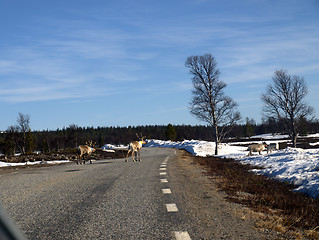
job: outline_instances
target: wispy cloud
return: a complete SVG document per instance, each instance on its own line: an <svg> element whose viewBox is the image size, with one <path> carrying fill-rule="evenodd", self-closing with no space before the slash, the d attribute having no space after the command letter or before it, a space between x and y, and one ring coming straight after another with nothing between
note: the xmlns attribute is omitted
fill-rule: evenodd
<svg viewBox="0 0 319 240"><path fill-rule="evenodd" d="M195 18L183 17L179 19L171 18L162 20L163 24L142 21L141 12L152 14L153 9L146 7L142 10L137 8L128 12L130 17L120 17L111 11L109 15L97 14L100 10L76 12L87 20L76 20L66 19L50 21L50 19L38 22L41 29L51 29L48 37L44 34L35 39L26 46L16 46L5 51L0 57L0 76L10 79L11 85L5 85L0 94L0 98L6 101L35 101L51 99L83 98L100 94L106 94L117 93L122 89L128 88L126 83L143 82L144 86L130 87L135 91L146 89L159 93L165 88L160 85L158 89L152 85L152 78L160 82L164 75L161 68L168 67L175 68L179 71L184 68L184 59L187 55L200 54L210 51L215 56L222 71L222 78L228 83L263 81L270 78L276 68L289 68L296 72L315 71L318 65L313 62L318 62L319 50L317 45L318 33L318 27L299 25L274 29L271 23L281 20L288 20L287 16L249 16L237 15L236 17L207 14L203 14ZM191 88L190 84L179 84L168 86L165 82L166 89L187 91ZM98 20L108 22L114 22L119 21L124 27L120 29L109 24L105 25L99 24ZM83 84L87 90L83 94ZM151 75L157 73L162 76ZM146 79L150 79L148 84Z"/></svg>
<svg viewBox="0 0 319 240"><path fill-rule="evenodd" d="M136 68L133 64L125 66L125 61L130 61L131 58L138 59L142 61L154 57L149 53L140 53L135 56L129 55L125 46L116 42L112 42L114 38L120 40L121 36L115 37L111 35L112 41L106 41L107 36L99 31L94 32L88 30L88 34L76 35L76 40L72 39L70 33L66 39L58 38L59 33L53 38L41 38L34 41L26 46L15 46L11 49L7 49L0 57L0 77L5 80L0 91L0 100L12 102L21 102L62 99L83 98L109 94L117 91L113 83L117 83L125 81L135 81L140 80L133 73Z"/></svg>
<svg viewBox="0 0 319 240"><path fill-rule="evenodd" d="M11 51L7 56L7 59L0 61L0 72L1 78L5 80L0 91L0 100L11 102L23 102L49 100L76 98L82 98L104 94L110 92L112 88L101 84L97 85L93 76L97 71L85 72L80 68L85 65L80 61L79 63L74 62L70 57L65 59L54 51L51 52L44 49L40 49L35 46L25 48L20 47Z"/></svg>
<svg viewBox="0 0 319 240"><path fill-rule="evenodd" d="M303 74L309 71L315 70L318 65L315 63L319 61L319 49L315 39L319 39L319 32L317 28L312 30L302 27L298 29L285 28L281 29L281 32L274 32L270 30L267 32L262 33L262 36L258 36L258 30L256 35L256 30L253 34L249 32L235 39L233 43L228 43L217 51L223 56L222 63L222 68L231 73L228 80L230 82L245 82L255 80L262 79L272 74L275 69L281 68L285 68L295 72L300 72L297 74Z"/></svg>

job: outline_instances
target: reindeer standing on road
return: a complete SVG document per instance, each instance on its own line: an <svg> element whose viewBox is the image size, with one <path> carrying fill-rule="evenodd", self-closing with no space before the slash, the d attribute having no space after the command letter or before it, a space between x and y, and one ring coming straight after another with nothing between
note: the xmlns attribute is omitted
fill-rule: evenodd
<svg viewBox="0 0 319 240"><path fill-rule="evenodd" d="M135 155L137 152L138 156L138 160L141 161L140 155L140 151L142 147L143 144L147 144L146 143L144 140L145 136L142 136L142 133L141 136L143 137L139 137L139 136L136 132L137 137L141 140L139 141L134 141L129 143L128 150L125 162L128 162L128 157L130 152L132 152L132 154L133 162L138 161L135 159Z"/></svg>
<svg viewBox="0 0 319 240"><path fill-rule="evenodd" d="M92 153L96 151L95 147L94 149L95 142L94 144L92 140L87 142L86 141L86 145L79 145L77 149L78 154L77 159L77 164L82 164L82 157L86 155L90 162L91 165L92 163L92 162L90 157ZM83 163L85 164L85 156L83 159Z"/></svg>

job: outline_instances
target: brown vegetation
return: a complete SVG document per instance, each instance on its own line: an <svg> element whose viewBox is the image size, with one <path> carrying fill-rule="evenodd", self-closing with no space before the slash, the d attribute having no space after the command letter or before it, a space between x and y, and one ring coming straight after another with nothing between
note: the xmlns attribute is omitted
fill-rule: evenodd
<svg viewBox="0 0 319 240"><path fill-rule="evenodd" d="M304 237L312 239L319 239L319 199L313 199L303 194L297 193L291 190L295 187L289 184L280 182L261 175L257 175L249 171L252 167L247 165L243 165L231 159L225 159L213 157L193 157L195 163L199 164L205 168L207 174L218 183L218 187L223 191L227 192L227 199L231 201L245 205L252 209L259 214L259 222L258 227L267 228L286 234L290 234L296 239L301 239Z"/></svg>
<svg viewBox="0 0 319 240"><path fill-rule="evenodd" d="M64 160L76 161L77 154L76 149L66 149L63 151L59 151L47 153L42 153L38 154L34 153L24 154L17 156L4 157L3 155L1 160L0 161L14 163L28 162L43 161ZM91 154L91 159L96 160L106 159L121 158L125 157L126 151L125 152L119 151L112 152L108 152L100 150L98 150Z"/></svg>

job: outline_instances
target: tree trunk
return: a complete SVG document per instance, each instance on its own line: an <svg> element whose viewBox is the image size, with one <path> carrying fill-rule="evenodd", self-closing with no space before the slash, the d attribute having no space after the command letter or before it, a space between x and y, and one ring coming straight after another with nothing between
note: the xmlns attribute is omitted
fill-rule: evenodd
<svg viewBox="0 0 319 240"><path fill-rule="evenodd" d="M27 133L23 132L23 140L22 153L25 154L26 154L26 134Z"/></svg>
<svg viewBox="0 0 319 240"><path fill-rule="evenodd" d="M218 133L219 135L218 130L218 126L216 125L214 126L215 130L215 155L218 155L218 146L219 138Z"/></svg>
<svg viewBox="0 0 319 240"><path fill-rule="evenodd" d="M297 142L297 135L295 135L294 138L293 147L296 148L297 144L296 146Z"/></svg>
<svg viewBox="0 0 319 240"><path fill-rule="evenodd" d="M294 117L292 116L290 116L291 120L291 124L292 138L293 148L296 148L297 139L297 135L298 135L294 120Z"/></svg>
<svg viewBox="0 0 319 240"><path fill-rule="evenodd" d="M292 138L293 148L296 148L297 140L298 135L295 129L293 129L292 134Z"/></svg>

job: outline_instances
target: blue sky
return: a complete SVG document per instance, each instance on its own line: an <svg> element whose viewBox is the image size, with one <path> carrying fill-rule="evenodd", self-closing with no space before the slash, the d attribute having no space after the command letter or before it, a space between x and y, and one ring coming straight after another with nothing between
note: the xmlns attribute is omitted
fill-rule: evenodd
<svg viewBox="0 0 319 240"><path fill-rule="evenodd" d="M315 108L317 119L319 115L319 1L315 0L218 0L148 1L98 0L36 1L0 0L0 27L1 31L0 44L0 130L5 130L11 125L15 125L19 112L30 115L31 128L35 130L63 128L73 124L81 126L123 126L179 124L206 124L197 120L188 110L192 87L191 78L184 64L188 56L210 53L215 57L221 72L220 78L228 84L224 91L237 102L243 119L248 117L260 122L262 117L260 96L271 81L275 69L286 69L290 74L302 76L308 84L309 92L306 101Z"/></svg>

